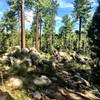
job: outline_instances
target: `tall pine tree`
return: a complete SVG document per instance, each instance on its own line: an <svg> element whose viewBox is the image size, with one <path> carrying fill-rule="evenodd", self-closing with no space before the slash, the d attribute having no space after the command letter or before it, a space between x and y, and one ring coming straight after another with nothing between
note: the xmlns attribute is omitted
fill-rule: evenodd
<svg viewBox="0 0 100 100"><path fill-rule="evenodd" d="M94 14L91 25L88 32L88 36L90 37L90 45L91 49L92 53L91 51L91 56L93 60L93 63L91 67L92 67L92 81L96 83L100 84L100 3L99 1L99 6L97 8L95 13Z"/></svg>
<svg viewBox="0 0 100 100"><path fill-rule="evenodd" d="M89 17L90 16L91 4L90 0L75 0L74 3L74 9L73 14L77 21L79 21L79 31L78 29L79 33L78 31L79 35L79 49L80 47L81 33L81 29L82 29L84 25L86 25L87 20Z"/></svg>

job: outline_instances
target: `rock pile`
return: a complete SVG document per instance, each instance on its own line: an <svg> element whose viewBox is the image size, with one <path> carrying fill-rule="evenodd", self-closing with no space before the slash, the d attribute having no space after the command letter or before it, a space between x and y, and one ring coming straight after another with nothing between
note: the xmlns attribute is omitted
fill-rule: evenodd
<svg viewBox="0 0 100 100"><path fill-rule="evenodd" d="M55 52L57 53L53 55L54 58L49 60L41 58L41 54L34 48L29 49L27 48L21 50L19 47L14 47L16 48L10 48L10 52L3 55L4 56L0 59L0 63L9 65L8 72L12 72L11 75L19 76L17 77L10 77L6 82L7 86L8 86L15 90L16 89L22 89L24 85L26 85L29 92L28 95L34 100L42 100L40 99L47 100L87 100L92 100L82 95L86 93L81 94L79 94L79 90L82 93L83 89L85 91L92 89L90 83L79 73L72 70L70 71L67 65L67 63L74 60L82 64L84 64L86 63L86 59L81 56L76 54L72 56L72 55L67 56L67 53L61 52ZM96 96L91 99L95 100ZM10 100L8 99L1 99L4 100ZM25 78L25 80L24 80L20 78ZM68 90L73 90L73 92L71 91ZM0 95L1 96L2 92ZM31 86L31 90L30 88ZM41 92L40 90L41 88ZM76 93L77 91L78 93ZM93 94L92 92L91 94Z"/></svg>

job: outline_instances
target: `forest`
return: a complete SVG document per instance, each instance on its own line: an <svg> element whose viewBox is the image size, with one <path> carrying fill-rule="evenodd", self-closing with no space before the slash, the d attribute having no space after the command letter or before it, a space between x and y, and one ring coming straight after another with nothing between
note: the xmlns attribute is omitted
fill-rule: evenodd
<svg viewBox="0 0 100 100"><path fill-rule="evenodd" d="M0 100L100 100L100 41L100 0L0 0ZM64 10L64 6L70 8ZM71 9L72 6L72 12L68 13ZM94 10L93 5L96 5ZM5 3L5 6L1 5ZM62 8L59 7L62 5ZM1 15L2 12L2 17Z"/></svg>

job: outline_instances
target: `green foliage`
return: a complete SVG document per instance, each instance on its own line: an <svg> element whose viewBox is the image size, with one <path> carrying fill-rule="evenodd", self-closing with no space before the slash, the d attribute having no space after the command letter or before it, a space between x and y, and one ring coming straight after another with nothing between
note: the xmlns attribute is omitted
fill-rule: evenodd
<svg viewBox="0 0 100 100"><path fill-rule="evenodd" d="M7 41L8 35L3 33L0 33L0 54L3 53L5 53L7 49L8 45L7 46Z"/></svg>
<svg viewBox="0 0 100 100"><path fill-rule="evenodd" d="M58 6L57 1L52 0L50 6L50 8L46 9L43 14L45 15L43 16L44 24L43 29L45 40L44 44L45 42L45 48L47 48L48 50L46 51L50 50L51 46L52 44L53 46L54 41L55 27L55 17L57 9ZM48 47L49 47L50 48L48 48Z"/></svg>
<svg viewBox="0 0 100 100"><path fill-rule="evenodd" d="M26 31L26 44L27 48L28 48L32 47L31 43L32 45L32 37L33 39L32 35L33 36L30 32L31 31Z"/></svg>
<svg viewBox="0 0 100 100"><path fill-rule="evenodd" d="M60 34L59 34L63 39L62 43L63 42L64 49L65 48L67 48L69 43L68 44L69 39L68 41L69 37L67 36L70 36L72 34L73 22L72 24L71 18L67 15L64 16L62 21L64 25L62 26L61 27L59 31L60 31ZM69 33L70 35L68 35Z"/></svg>
<svg viewBox="0 0 100 100"><path fill-rule="evenodd" d="M73 16L76 18L73 18L77 21L79 21L79 33L78 31L79 35L79 36L78 40L79 38L78 44L79 42L78 47L80 50L80 44L81 36L81 32L82 28L84 28L87 24L88 19L90 16L91 7L91 3L90 0L76 0L74 1L74 5Z"/></svg>
<svg viewBox="0 0 100 100"><path fill-rule="evenodd" d="M93 17L91 26L90 27L88 33L88 35L90 39L91 52L92 50L91 56L93 60L93 63L95 64L91 64L92 70L92 74L93 82L100 84L100 3L99 1L99 5Z"/></svg>
<svg viewBox="0 0 100 100"><path fill-rule="evenodd" d="M2 31L5 31L11 33L11 32L16 30L17 22L17 20L15 16L13 11L11 10L12 11L5 12L4 15L1 20L2 21L1 25Z"/></svg>
<svg viewBox="0 0 100 100"><path fill-rule="evenodd" d="M13 46L18 45L18 38L15 37L18 37L17 26L18 25L17 22L17 18L15 10L17 9L16 6L18 5L15 5L16 1L12 0L13 1L9 0L11 1L7 0L8 5L9 3L10 9L8 11L4 12L4 14L1 20L0 26L0 30L1 34L5 35L2 37L7 37L5 38L1 38L1 42L2 40L1 44L4 40L5 45L3 46L6 46L8 49L8 46Z"/></svg>
<svg viewBox="0 0 100 100"><path fill-rule="evenodd" d="M91 3L90 0L75 0L74 3L74 8L73 15L76 19L77 21L81 16L82 20L83 21L81 22L86 24L86 22L90 16L91 7Z"/></svg>
<svg viewBox="0 0 100 100"><path fill-rule="evenodd" d="M68 33L72 33L73 23L71 22L71 18L67 15L64 16L62 21L64 25L60 28L60 35L61 33L64 37L65 39Z"/></svg>

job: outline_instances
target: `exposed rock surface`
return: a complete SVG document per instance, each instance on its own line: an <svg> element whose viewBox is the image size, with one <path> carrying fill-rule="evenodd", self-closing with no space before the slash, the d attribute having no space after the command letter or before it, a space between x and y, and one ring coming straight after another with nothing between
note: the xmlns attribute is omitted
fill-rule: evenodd
<svg viewBox="0 0 100 100"><path fill-rule="evenodd" d="M2 68L2 65L6 63L8 63L7 64L6 68L9 76L11 73L11 77L5 82L7 86L8 86L15 90L15 89L19 89L19 90L23 88L23 86L27 86L27 90L25 87L25 90L29 91L29 95L32 100L42 100L40 99L47 100L95 100L100 97L99 96L97 97L94 95L100 95L98 89L93 90L93 89L87 79L87 77L82 78L84 77L80 73L75 70L71 70L69 65L68 64L69 62L71 66L74 67L74 62L77 66L77 64L83 65L85 65L88 59L80 55L75 54L71 55L71 56L64 52L54 52L53 57L55 58L51 59L45 59L40 57L42 57L40 53L34 48L29 49L27 48L26 48L22 50L19 48L16 47L12 49L11 48L12 52L11 51L8 53L4 54L2 58L0 58L0 68ZM26 79L24 81L21 79L17 77L12 77L12 75L23 77ZM86 92L88 95L89 96L86 96ZM2 72L3 72L4 75L4 69ZM87 92L88 90L89 92L88 94ZM3 99L1 100L5 100L7 99ZM84 90L85 92L82 91ZM92 91L91 93L90 90Z"/></svg>
<svg viewBox="0 0 100 100"><path fill-rule="evenodd" d="M6 82L7 86L11 87L13 89L21 89L23 86L23 82L20 78L14 77L10 77L12 78L8 78L10 79Z"/></svg>
<svg viewBox="0 0 100 100"><path fill-rule="evenodd" d="M51 84L53 82L46 76L42 75L42 76L34 79L33 81L35 85L40 86L47 86Z"/></svg>

